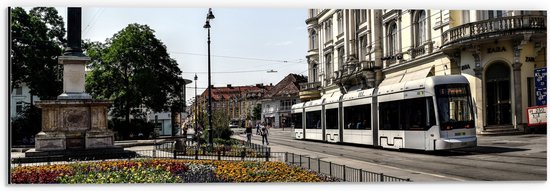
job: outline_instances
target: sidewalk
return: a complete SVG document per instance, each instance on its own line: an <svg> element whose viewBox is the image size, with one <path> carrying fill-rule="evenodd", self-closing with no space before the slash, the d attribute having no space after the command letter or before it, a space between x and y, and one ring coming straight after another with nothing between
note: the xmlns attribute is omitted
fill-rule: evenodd
<svg viewBox="0 0 550 191"><path fill-rule="evenodd" d="M314 158L319 158L325 161L334 163L368 171L379 173L400 178L409 178L415 182L433 182L440 181L438 182L461 181L467 181L467 180L456 177L445 176L433 174L412 170L404 169L361 161L347 158L343 158L339 156L325 154L323 153L313 152L308 150L295 148L274 143L270 143L271 152L287 152L302 155L308 156ZM242 134L238 134L231 137L241 140L246 140L246 135ZM253 138L251 143L260 144L261 146L261 139L259 140Z"/></svg>

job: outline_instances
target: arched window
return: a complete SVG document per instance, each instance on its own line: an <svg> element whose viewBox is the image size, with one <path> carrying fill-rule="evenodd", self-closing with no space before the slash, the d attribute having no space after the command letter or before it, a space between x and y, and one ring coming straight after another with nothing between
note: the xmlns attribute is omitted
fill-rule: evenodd
<svg viewBox="0 0 550 191"><path fill-rule="evenodd" d="M414 31L415 37L415 46L418 47L422 45L426 40L426 23L427 23L426 19L426 15L425 11L419 11L416 16L415 21L415 33Z"/></svg>
<svg viewBox="0 0 550 191"><path fill-rule="evenodd" d="M392 56L398 53L398 49L397 32L397 26L395 22L391 23L390 22L388 29L388 52L390 56Z"/></svg>
<svg viewBox="0 0 550 191"><path fill-rule="evenodd" d="M318 71L317 73L318 69L318 64L313 64L312 69L313 82L317 82L318 76Z"/></svg>
<svg viewBox="0 0 550 191"><path fill-rule="evenodd" d="M311 30L310 37L310 49L317 49L317 35L315 30Z"/></svg>

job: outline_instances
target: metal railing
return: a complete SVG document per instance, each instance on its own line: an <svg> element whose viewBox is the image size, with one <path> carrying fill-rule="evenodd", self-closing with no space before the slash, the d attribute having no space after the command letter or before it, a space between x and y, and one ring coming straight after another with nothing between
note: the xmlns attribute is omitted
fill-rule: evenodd
<svg viewBox="0 0 550 191"><path fill-rule="evenodd" d="M354 168L344 165L336 164L329 161L325 161L318 158L311 158L311 157L287 152L285 155L285 162L292 165L301 167L307 169L339 179L348 182L411 182L410 178L405 179L392 176L385 175L382 173L377 173L360 169Z"/></svg>
<svg viewBox="0 0 550 191"><path fill-rule="evenodd" d="M301 83L299 84L300 86L300 90L316 90L321 86L321 82L309 82L305 83Z"/></svg>
<svg viewBox="0 0 550 191"><path fill-rule="evenodd" d="M455 27L446 31L442 35L442 42L443 46L457 42L477 37L483 35L498 32L510 31L514 30L525 29L546 29L546 16L538 16L523 15L519 16L502 17L475 22L469 23Z"/></svg>

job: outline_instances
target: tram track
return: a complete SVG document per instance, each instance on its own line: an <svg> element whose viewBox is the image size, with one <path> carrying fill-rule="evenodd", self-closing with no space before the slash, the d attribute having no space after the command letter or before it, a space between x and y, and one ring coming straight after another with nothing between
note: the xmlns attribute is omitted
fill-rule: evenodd
<svg viewBox="0 0 550 191"><path fill-rule="evenodd" d="M312 141L296 140L278 135L280 136L273 136L269 139L274 143L286 146L293 147L329 155L348 158L356 160L405 169L416 170L441 175L461 177L474 180L546 180L546 171L540 172L541 168L547 169L544 161L544 165L530 163L516 162L520 159L527 158L534 159L534 162L542 162L537 160L546 160L545 158L537 157L526 157L510 155L483 153L478 153L466 151L450 151L448 155L428 155L427 153L407 152L394 152L387 150L373 148L349 146L337 144L330 144ZM415 161L413 166L409 165L409 161ZM499 159L491 159L491 157L502 157ZM368 151L369 155L360 154ZM464 154L472 154L468 156L464 156Z"/></svg>

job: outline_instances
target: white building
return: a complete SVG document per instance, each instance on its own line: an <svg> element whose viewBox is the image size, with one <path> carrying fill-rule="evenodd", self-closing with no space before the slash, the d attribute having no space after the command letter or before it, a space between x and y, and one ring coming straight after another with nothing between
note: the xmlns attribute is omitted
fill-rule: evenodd
<svg viewBox="0 0 550 191"><path fill-rule="evenodd" d="M10 113L10 119L17 117L19 112L23 111L25 106L29 104L30 104L31 100L30 91L29 87L22 83L21 87L16 88L11 91L10 100L10 106L9 111L10 109L9 115ZM40 100L37 96L33 96L33 102L39 101Z"/></svg>

